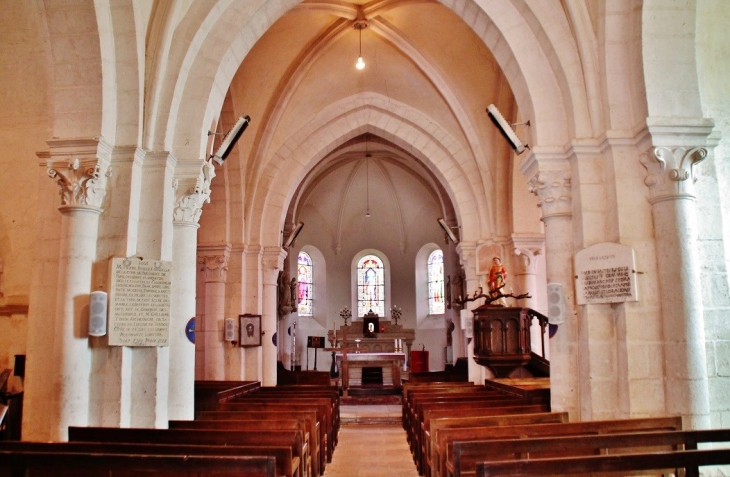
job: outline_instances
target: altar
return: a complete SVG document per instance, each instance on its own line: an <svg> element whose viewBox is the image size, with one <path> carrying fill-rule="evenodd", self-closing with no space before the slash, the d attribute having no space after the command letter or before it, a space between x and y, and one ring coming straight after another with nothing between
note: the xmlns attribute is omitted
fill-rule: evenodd
<svg viewBox="0 0 730 477"><path fill-rule="evenodd" d="M415 338L415 329L406 329L399 325L386 320L380 321L378 316L374 314L369 314L362 319L328 332L328 339L332 345L331 351L335 352L335 360L340 371L341 385L346 396L348 387L363 385L362 373L364 368L379 368L382 372L382 385L387 386L401 387L401 371L406 371L408 353ZM377 327L369 326L368 318L377 323Z"/></svg>
<svg viewBox="0 0 730 477"><path fill-rule="evenodd" d="M367 336L363 332L362 322L358 321L347 326L342 326L337 330L332 330L328 331L328 340L332 343L334 348L347 348L351 351L354 349L362 353L391 353L396 351L396 346L407 356L410 349L415 338L415 330L411 329L405 329L400 325L396 325L386 321L380 321L380 328L377 332Z"/></svg>
<svg viewBox="0 0 730 477"><path fill-rule="evenodd" d="M404 365L406 357L405 353L399 352L365 353L349 352L346 353L336 353L335 358L339 367L344 396L347 396L347 390L353 386L358 386L362 384L362 372L363 368L382 368L383 374L383 385L388 386L401 387L401 369Z"/></svg>

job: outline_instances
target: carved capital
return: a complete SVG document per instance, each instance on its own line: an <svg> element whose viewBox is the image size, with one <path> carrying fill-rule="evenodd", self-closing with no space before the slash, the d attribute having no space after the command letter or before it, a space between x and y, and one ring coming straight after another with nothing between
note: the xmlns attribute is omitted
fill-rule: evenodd
<svg viewBox="0 0 730 477"><path fill-rule="evenodd" d="M703 147L655 147L640 156L641 163L647 170L648 174L644 181L650 191L650 200L652 204L664 200L687 199L694 199L694 184L697 180L694 174L694 166L705 159L707 155L707 149Z"/></svg>
<svg viewBox="0 0 730 477"><path fill-rule="evenodd" d="M283 269L284 259L287 255L286 251L279 247L266 247L262 255L261 262L264 284L277 285L278 279L279 271Z"/></svg>
<svg viewBox="0 0 730 477"><path fill-rule="evenodd" d="M527 274L536 274L536 257L542 253L542 248L515 248L514 252L517 257L516 264L518 269L514 275Z"/></svg>
<svg viewBox="0 0 730 477"><path fill-rule="evenodd" d="M187 188L182 187L180 178L174 180L173 187L176 191L176 203L173 215L174 222L179 225L198 225L202 211L203 204L210 202L211 186L212 179L216 176L213 164L209 161L205 161L201 167L200 172L195 180L194 186Z"/></svg>
<svg viewBox="0 0 730 477"><path fill-rule="evenodd" d="M96 159L86 160L75 158L68 161L50 161L46 163L48 176L58 181L62 203L59 209L63 210L82 208L100 211L106 191L107 174L108 168L105 162Z"/></svg>
<svg viewBox="0 0 730 477"><path fill-rule="evenodd" d="M226 282L227 276L229 257L229 253L226 252L217 254L207 254L198 256L198 262L199 268L203 275L203 279L205 283L218 282Z"/></svg>
<svg viewBox="0 0 730 477"><path fill-rule="evenodd" d="M529 180L528 185L529 191L537 196L539 200L538 205L542 210L543 216L543 220L547 218L558 216L568 216L572 215L572 203L571 176L569 171L540 171Z"/></svg>

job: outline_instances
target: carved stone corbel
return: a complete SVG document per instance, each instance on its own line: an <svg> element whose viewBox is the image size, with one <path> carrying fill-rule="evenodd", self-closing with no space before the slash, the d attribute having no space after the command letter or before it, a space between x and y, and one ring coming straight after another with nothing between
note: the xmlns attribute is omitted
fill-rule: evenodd
<svg viewBox="0 0 730 477"><path fill-rule="evenodd" d="M213 164L209 161L205 161L202 166L193 186L187 189L181 188L180 179L175 179L173 183L173 187L176 191L176 195L175 208L173 214L173 220L176 225L192 225L197 226L201 217L203 204L210 203L211 183L216 174Z"/></svg>

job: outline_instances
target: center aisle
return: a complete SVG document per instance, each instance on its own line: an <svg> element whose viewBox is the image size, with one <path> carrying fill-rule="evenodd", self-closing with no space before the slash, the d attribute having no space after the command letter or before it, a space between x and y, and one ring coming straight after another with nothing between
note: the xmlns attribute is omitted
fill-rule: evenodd
<svg viewBox="0 0 730 477"><path fill-rule="evenodd" d="M332 462L326 466L324 477L419 477L409 449L405 432L400 424L342 424L339 433L339 441L334 453Z"/></svg>

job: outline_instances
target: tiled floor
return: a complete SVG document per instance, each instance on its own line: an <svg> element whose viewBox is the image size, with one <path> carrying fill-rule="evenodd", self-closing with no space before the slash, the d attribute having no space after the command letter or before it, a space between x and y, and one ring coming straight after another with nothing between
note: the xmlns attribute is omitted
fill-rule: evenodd
<svg viewBox="0 0 730 477"><path fill-rule="evenodd" d="M338 444L334 453L332 463L328 464L324 472L325 477L417 477L418 473L409 450L405 433L401 425L401 406L342 406L340 410L341 424Z"/></svg>

